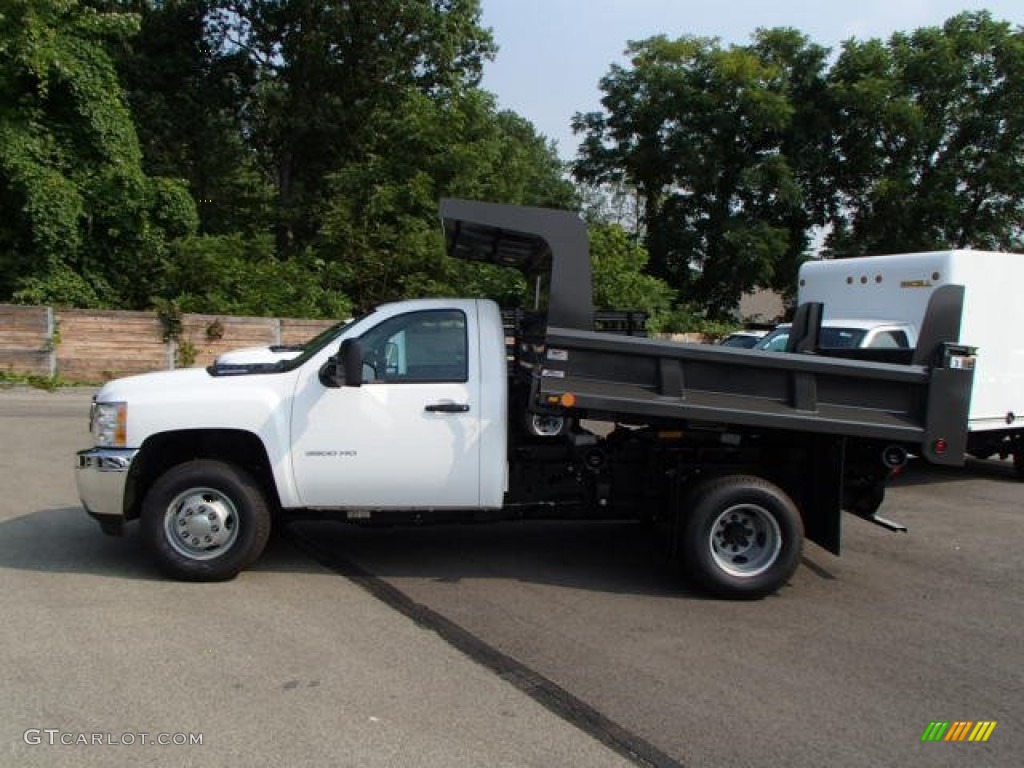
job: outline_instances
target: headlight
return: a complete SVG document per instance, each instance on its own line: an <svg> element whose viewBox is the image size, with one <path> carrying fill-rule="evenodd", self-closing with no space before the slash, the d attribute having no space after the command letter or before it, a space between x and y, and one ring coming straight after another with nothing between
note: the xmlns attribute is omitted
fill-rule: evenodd
<svg viewBox="0 0 1024 768"><path fill-rule="evenodd" d="M113 403L95 403L91 415L91 431L98 447L126 447L127 404L123 402L115 402Z"/></svg>

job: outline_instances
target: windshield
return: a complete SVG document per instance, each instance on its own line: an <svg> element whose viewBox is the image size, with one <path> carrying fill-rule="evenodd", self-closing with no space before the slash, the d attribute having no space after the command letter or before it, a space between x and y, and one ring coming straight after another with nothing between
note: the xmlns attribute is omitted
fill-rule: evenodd
<svg viewBox="0 0 1024 768"><path fill-rule="evenodd" d="M761 338L759 336L743 334L732 334L721 341L719 345L744 348L753 348Z"/></svg>
<svg viewBox="0 0 1024 768"><path fill-rule="evenodd" d="M324 343L336 337L355 322L352 318L329 327L301 345L301 349L304 351L311 349L321 349Z"/></svg>
<svg viewBox="0 0 1024 768"><path fill-rule="evenodd" d="M295 357L278 363L279 369L283 371L297 368L330 344L337 341L340 336L349 328L367 316L365 314L345 322L340 323L325 330L304 344L302 353Z"/></svg>

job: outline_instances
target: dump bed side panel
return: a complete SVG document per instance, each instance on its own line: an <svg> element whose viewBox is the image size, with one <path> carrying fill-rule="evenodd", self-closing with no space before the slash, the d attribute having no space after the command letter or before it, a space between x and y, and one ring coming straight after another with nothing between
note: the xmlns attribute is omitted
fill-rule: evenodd
<svg viewBox="0 0 1024 768"><path fill-rule="evenodd" d="M545 363L539 378L539 403L552 405L565 402L564 395L571 395L576 409L608 415L620 420L671 420L712 423L747 428L789 430L891 441L914 445L923 456L937 463L961 463L971 371L952 368L890 364L781 353L774 354L715 346L607 336L570 329L549 328Z"/></svg>

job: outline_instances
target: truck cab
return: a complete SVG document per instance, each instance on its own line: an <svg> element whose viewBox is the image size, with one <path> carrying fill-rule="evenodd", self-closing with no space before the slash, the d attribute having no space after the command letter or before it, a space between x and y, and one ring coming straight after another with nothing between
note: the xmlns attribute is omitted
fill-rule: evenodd
<svg viewBox="0 0 1024 768"><path fill-rule="evenodd" d="M498 305L483 299L430 299L387 304L350 325L340 337L326 337L291 360L152 373L108 382L97 394L90 419L96 446L79 454L77 478L84 507L109 532L117 533L125 521L141 516L155 482L159 497L171 493L154 535L167 536L166 555L184 567L198 561L201 573L212 572L217 553L229 545L243 505L212 489L227 480L288 508L344 508L356 516L363 507L451 509L501 507L505 486L507 394L503 329ZM184 467L191 468L184 482L172 479Z"/></svg>

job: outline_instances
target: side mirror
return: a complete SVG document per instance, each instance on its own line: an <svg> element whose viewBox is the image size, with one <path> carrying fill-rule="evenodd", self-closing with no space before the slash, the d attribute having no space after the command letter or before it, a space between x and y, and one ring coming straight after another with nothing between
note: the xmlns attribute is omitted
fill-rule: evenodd
<svg viewBox="0 0 1024 768"><path fill-rule="evenodd" d="M338 369L337 374L344 386L357 387L361 386L363 382L363 353L362 348L358 340L349 338L342 342L337 360Z"/></svg>
<svg viewBox="0 0 1024 768"><path fill-rule="evenodd" d="M328 388L338 388L346 386L359 387L363 382L363 355L361 346L356 339L347 339L342 342L339 351L336 355L332 355L321 369L319 377L322 384Z"/></svg>

